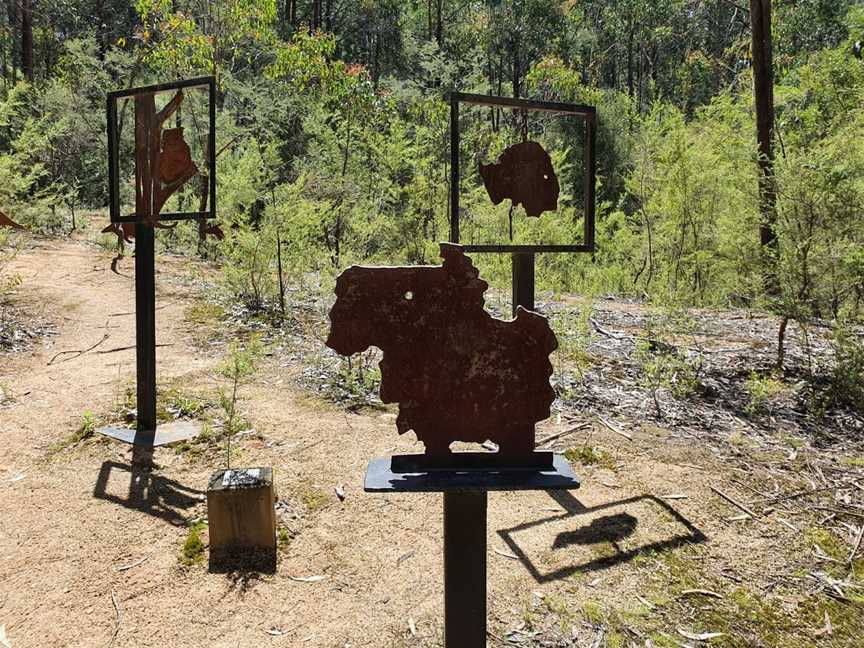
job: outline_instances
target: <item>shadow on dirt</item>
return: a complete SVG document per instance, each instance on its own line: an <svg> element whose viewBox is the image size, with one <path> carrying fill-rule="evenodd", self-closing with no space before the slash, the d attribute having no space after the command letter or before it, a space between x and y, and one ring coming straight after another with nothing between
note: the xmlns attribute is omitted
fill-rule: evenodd
<svg viewBox="0 0 864 648"><path fill-rule="evenodd" d="M92 497L104 500L157 517L175 526L184 526L188 523L184 512L199 504L203 499L204 493L169 479L153 474L152 455L146 456L133 452L133 461L130 465L106 460L101 466ZM128 474L129 484L127 498L109 492L108 485L114 470Z"/></svg>
<svg viewBox="0 0 864 648"><path fill-rule="evenodd" d="M591 507L586 507L568 491L549 491L550 496L567 512L550 516L498 531L499 535L512 552L523 564L535 580L542 583L566 578L576 573L597 571L630 561L643 553L668 551L682 546L702 543L707 539L704 533L666 502L652 495L641 495ZM656 505L684 528L685 532L659 541L653 542L627 550L622 549L618 543L635 533L639 519L626 512L597 518L587 526L558 534L553 543L553 550L563 550L574 545L597 545L607 542L614 550L614 554L601 556L584 563L569 565L544 574L519 545L514 537L516 533L545 524L617 507L639 503L646 502Z"/></svg>

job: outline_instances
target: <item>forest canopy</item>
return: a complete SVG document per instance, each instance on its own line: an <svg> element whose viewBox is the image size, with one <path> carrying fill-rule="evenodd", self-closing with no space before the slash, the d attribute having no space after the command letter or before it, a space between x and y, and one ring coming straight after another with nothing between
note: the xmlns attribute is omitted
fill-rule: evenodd
<svg viewBox="0 0 864 648"><path fill-rule="evenodd" d="M449 90L589 104L599 110L597 253L539 258L538 278L547 290L628 296L684 306L766 307L792 320L860 319L864 288L864 228L860 224L864 192L864 60L864 5L850 0L774 0L771 24L773 59L774 232L778 244L766 252L761 242L760 162L754 96L751 6L771 2L734 0L356 0L136 0L4 0L0 5L0 208L36 231L59 232L75 229L80 211L103 213L107 204L105 96L111 90L210 74L217 76L218 218L226 240L198 246L193 226L160 233L160 245L219 260L231 293L262 308L277 301L276 259L288 274L334 273L351 262L424 263L437 260L437 243L449 235ZM529 136L546 146L561 182L560 211L529 221L517 209L514 242L571 243L582 239L582 137L578 121L476 107L462 112L461 209L464 242L508 241L507 205L491 205L477 173L478 163L494 161L504 148ZM509 273L508 258L477 259L486 274L503 278ZM200 129L187 115L183 127ZM171 200L190 201L192 190Z"/></svg>

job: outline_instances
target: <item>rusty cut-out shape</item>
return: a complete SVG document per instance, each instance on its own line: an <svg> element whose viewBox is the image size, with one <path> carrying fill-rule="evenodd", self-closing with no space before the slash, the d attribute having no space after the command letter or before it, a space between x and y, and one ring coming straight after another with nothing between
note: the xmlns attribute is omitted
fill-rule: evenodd
<svg viewBox="0 0 864 648"><path fill-rule="evenodd" d="M135 223L109 223L100 233L113 234L117 237L117 253L111 262L111 271L119 275L118 264L124 257L125 253L125 243L132 243L135 235Z"/></svg>
<svg viewBox="0 0 864 648"><path fill-rule="evenodd" d="M555 395L549 381L553 369L548 356L558 347L556 338L545 317L520 307L513 321L496 320L484 309L484 294L488 287L460 245L441 244L443 266L391 267L351 267L338 277L335 290L337 299L330 313L331 325L327 346L346 357L374 346L382 350L380 395L383 402L400 404L396 424L400 434L413 430L426 447L426 456L446 457L453 441L477 442L492 441L500 445L500 454L515 457L530 455L534 449L533 424L548 417Z"/></svg>
<svg viewBox="0 0 864 648"><path fill-rule="evenodd" d="M182 91L177 91L173 98L160 111L156 111L154 93L143 94L135 96L135 133L136 213L143 221L152 226L165 228L170 226L159 224L159 215L167 200L189 180L198 174L198 169L191 157L190 148L183 138L183 128L163 129L163 125L178 109L182 103L184 96Z"/></svg>
<svg viewBox="0 0 864 648"><path fill-rule="evenodd" d="M134 223L111 223L100 231L103 233L108 233L116 235L118 239L118 244L122 249L124 242L132 243L133 241L135 233L135 227Z"/></svg>
<svg viewBox="0 0 864 648"><path fill-rule="evenodd" d="M496 205L509 198L514 206L521 204L529 217L539 217L544 211L556 211L560 188L550 157L539 143L532 141L525 141L507 148L501 155L497 163L488 165L480 164L479 170L490 199Z"/></svg>
<svg viewBox="0 0 864 648"><path fill-rule="evenodd" d="M25 229L24 227L14 221L1 211L0 212L0 227L5 227L13 229L18 229L22 230Z"/></svg>
<svg viewBox="0 0 864 648"><path fill-rule="evenodd" d="M179 127L163 131L162 138L163 142L160 169L160 178L163 184L171 184L183 179L187 172L194 169L193 175L198 173L197 167L192 160L191 151L183 136L184 129Z"/></svg>

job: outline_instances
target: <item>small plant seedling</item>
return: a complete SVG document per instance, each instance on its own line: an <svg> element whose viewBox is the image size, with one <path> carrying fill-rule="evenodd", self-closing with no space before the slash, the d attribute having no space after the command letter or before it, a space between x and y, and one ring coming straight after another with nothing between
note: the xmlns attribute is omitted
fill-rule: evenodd
<svg viewBox="0 0 864 648"><path fill-rule="evenodd" d="M52 445L49 450L49 454L56 454L92 436L100 423L98 418L91 410L85 410L82 415L81 421L73 433Z"/></svg>
<svg viewBox="0 0 864 648"><path fill-rule="evenodd" d="M225 310L220 305L205 301L196 304L188 308L184 314L184 318L187 322L198 325L203 325L215 322L225 316Z"/></svg>
<svg viewBox="0 0 864 648"><path fill-rule="evenodd" d="M286 550L291 543L293 537L285 527L279 527L277 531L277 543L280 549Z"/></svg>
<svg viewBox="0 0 864 648"><path fill-rule="evenodd" d="M784 384L780 380L753 372L745 384L745 388L750 396L750 401L744 408L746 413L751 416L755 415L763 411L777 395L781 394L785 388Z"/></svg>
<svg viewBox="0 0 864 648"><path fill-rule="evenodd" d="M189 567L198 563L203 560L206 547L200 535L206 526L203 520L190 525L188 532L181 551L180 561L182 565Z"/></svg>
<svg viewBox="0 0 864 648"><path fill-rule="evenodd" d="M592 336L592 331L590 320L593 310L593 304L587 304L579 309L568 309L555 316L552 325L558 338L559 344L556 354L559 374L564 372L562 364L566 363L576 369L580 377L584 380L586 370L592 365L592 359L588 351Z"/></svg>
<svg viewBox="0 0 864 648"><path fill-rule="evenodd" d="M263 353L263 349L259 337L252 337L245 348L234 342L230 347L229 351L219 370L220 375L229 381L230 387L226 389L220 389L219 396L220 403L225 415L223 426L223 436L226 441L226 468L230 469L231 457L231 438L243 428L243 422L237 411L238 392L241 386L247 382L256 371L258 361Z"/></svg>
<svg viewBox="0 0 864 648"><path fill-rule="evenodd" d="M594 465L611 469L615 469L615 463L611 456L606 452L589 445L584 445L571 448L565 451L564 455L568 461L577 462L583 465L588 466Z"/></svg>
<svg viewBox="0 0 864 648"><path fill-rule="evenodd" d="M596 601L588 600L583 603L582 608L582 612L586 620L593 625L599 625L603 623L603 610L600 604Z"/></svg>
<svg viewBox="0 0 864 648"><path fill-rule="evenodd" d="M331 502L331 497L326 493L316 486L308 483L303 483L300 487L299 496L308 512L313 513L326 508Z"/></svg>
<svg viewBox="0 0 864 648"><path fill-rule="evenodd" d="M92 435L96 430L98 423L97 418L91 410L85 410L82 416L82 420L75 435L75 441L80 441Z"/></svg>

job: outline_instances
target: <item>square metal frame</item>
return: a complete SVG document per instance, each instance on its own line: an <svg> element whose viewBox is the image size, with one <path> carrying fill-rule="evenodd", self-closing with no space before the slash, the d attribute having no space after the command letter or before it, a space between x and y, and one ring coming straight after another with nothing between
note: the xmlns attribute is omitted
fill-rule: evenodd
<svg viewBox="0 0 864 648"><path fill-rule="evenodd" d="M444 95L450 106L451 167L450 216L450 242L459 244L460 232L459 211L460 181L459 154L460 150L459 103L474 105L509 108L528 111L550 112L581 117L585 125L585 139L583 151L584 195L584 240L582 244L557 245L508 245L502 244L480 245L463 245L464 249L469 252L514 253L592 253L595 249L596 183L596 108L592 106L554 102L540 101L456 92L450 92Z"/></svg>
<svg viewBox="0 0 864 648"><path fill-rule="evenodd" d="M159 220L169 221L194 220L203 218L216 219L216 81L214 76L205 76L191 79L110 92L107 96L107 126L108 148L110 215L111 223L136 223L141 222L136 213L124 217L120 213L119 169L119 148L117 106L119 100L147 94L154 94L174 91L189 88L207 87L209 100L209 130L208 139L209 153L208 157L209 173L209 210L204 212L181 212L163 213L159 215Z"/></svg>

